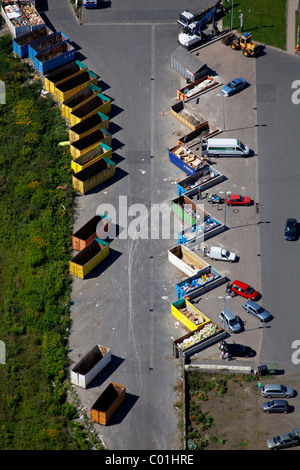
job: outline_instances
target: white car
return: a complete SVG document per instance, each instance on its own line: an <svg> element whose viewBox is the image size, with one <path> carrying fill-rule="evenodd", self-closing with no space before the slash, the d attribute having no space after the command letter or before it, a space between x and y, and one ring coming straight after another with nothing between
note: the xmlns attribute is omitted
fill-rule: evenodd
<svg viewBox="0 0 300 470"><path fill-rule="evenodd" d="M227 249L219 247L215 247L213 246L207 251L207 255L213 260L219 260L232 262L236 261L236 254L234 253L229 252Z"/></svg>

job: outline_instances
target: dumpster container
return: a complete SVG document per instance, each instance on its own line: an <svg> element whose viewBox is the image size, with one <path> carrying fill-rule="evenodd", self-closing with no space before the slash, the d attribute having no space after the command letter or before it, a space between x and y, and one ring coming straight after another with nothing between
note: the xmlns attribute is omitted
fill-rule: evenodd
<svg viewBox="0 0 300 470"><path fill-rule="evenodd" d="M181 145L178 145L172 149L168 149L169 155L169 160L175 165L188 175L192 175L203 168L208 165L206 158L205 158L194 153L186 147Z"/></svg>
<svg viewBox="0 0 300 470"><path fill-rule="evenodd" d="M92 189L97 186L111 178L115 175L116 169L116 164L111 160L105 157L90 165L81 171L72 176L72 180L73 188L78 191L82 194L85 194Z"/></svg>
<svg viewBox="0 0 300 470"><path fill-rule="evenodd" d="M103 214L96 215L86 223L78 230L73 234L72 239L72 248L75 250L80 251L83 249L96 238L102 239L106 239L111 227L111 218Z"/></svg>
<svg viewBox="0 0 300 470"><path fill-rule="evenodd" d="M126 387L122 385L111 382L102 393L98 398L91 408L90 413L91 421L95 422L99 424L106 425L116 411L124 400L126 395Z"/></svg>
<svg viewBox="0 0 300 470"><path fill-rule="evenodd" d="M13 40L13 51L21 58L29 57L28 56L28 46L32 43L38 39L40 39L49 35L53 33L53 31L44 25L43 26L33 31L28 32L14 39Z"/></svg>
<svg viewBox="0 0 300 470"><path fill-rule="evenodd" d="M97 85L98 81L98 77L94 73L89 70L86 70L82 73L74 77L68 79L57 85L54 90L54 97L61 103L62 103L69 98L82 89L91 84Z"/></svg>
<svg viewBox="0 0 300 470"><path fill-rule="evenodd" d="M70 152L73 159L77 158L100 143L102 142L111 147L112 140L112 136L109 132L104 129L100 128L84 137L75 141L70 144Z"/></svg>
<svg viewBox="0 0 300 470"><path fill-rule="evenodd" d="M61 104L61 112L62 116L70 120L71 111L72 112L80 106L84 104L97 95L103 91L97 85L90 84L76 93L66 100Z"/></svg>
<svg viewBox="0 0 300 470"><path fill-rule="evenodd" d="M107 131L109 130L110 121L108 117L100 112L96 112L98 113L93 114L81 122L69 128L69 139L71 143L84 137L101 128Z"/></svg>
<svg viewBox="0 0 300 470"><path fill-rule="evenodd" d="M75 173L77 173L85 168L90 165L103 158L103 157L107 157L108 159L112 159L112 148L102 142L83 154L79 157L71 161L71 167Z"/></svg>
<svg viewBox="0 0 300 470"><path fill-rule="evenodd" d="M102 369L108 365L111 360L111 353L110 349L104 346L100 345L96 345L75 365L71 371L71 383L82 387L87 389L87 385L100 373Z"/></svg>
<svg viewBox="0 0 300 470"><path fill-rule="evenodd" d="M67 42L62 43L58 44L36 54L34 58L34 68L38 71L44 75L48 73L54 69L59 67L65 64L75 60L75 48Z"/></svg>
<svg viewBox="0 0 300 470"><path fill-rule="evenodd" d="M186 85L182 88L178 90L177 91L177 99L180 101L184 101L188 99L192 98L200 94L201 93L205 92L209 89L218 85L218 82L209 75L205 75L194 82Z"/></svg>
<svg viewBox="0 0 300 470"><path fill-rule="evenodd" d="M82 105L73 111L70 115L70 121L72 126L82 121L91 115L97 112L100 112L106 115L110 112L111 108L111 100L107 97L100 93L94 97L86 103Z"/></svg>
<svg viewBox="0 0 300 470"><path fill-rule="evenodd" d="M46 91L48 91L54 95L54 90L56 86L65 80L77 75L81 73L88 68L79 61L77 60L63 66L52 72L44 77L44 87Z"/></svg>
<svg viewBox="0 0 300 470"><path fill-rule="evenodd" d="M199 329L199 326L203 326L210 323L210 319L206 316L198 309L191 303L186 299L181 299L171 304L171 312L174 317L191 331L195 331L195 330Z"/></svg>
<svg viewBox="0 0 300 470"><path fill-rule="evenodd" d="M176 284L176 290L177 298L180 299L186 297L190 299L196 298L226 282L228 280L209 265L201 270L195 275L191 277Z"/></svg>
<svg viewBox="0 0 300 470"><path fill-rule="evenodd" d="M1 14L6 23L14 38L16 38L32 30L30 23L26 17L26 16L17 3L11 2L6 5L2 1L1 10Z"/></svg>
<svg viewBox="0 0 300 470"><path fill-rule="evenodd" d="M224 176L220 173L214 168L210 166L206 166L197 172L193 175L187 177L177 183L177 193L179 197L185 194L189 197L199 194L199 191L202 192L224 180Z"/></svg>
<svg viewBox="0 0 300 470"><path fill-rule="evenodd" d="M69 40L69 38L61 32L56 32L58 33L53 33L43 38L38 39L32 43L28 46L28 57L33 60L35 56L38 52L44 51L50 47L65 42Z"/></svg>
<svg viewBox="0 0 300 470"><path fill-rule="evenodd" d="M70 274L83 279L97 266L108 256L109 252L109 243L105 241L96 238L90 243L82 250L71 259L70 264Z"/></svg>

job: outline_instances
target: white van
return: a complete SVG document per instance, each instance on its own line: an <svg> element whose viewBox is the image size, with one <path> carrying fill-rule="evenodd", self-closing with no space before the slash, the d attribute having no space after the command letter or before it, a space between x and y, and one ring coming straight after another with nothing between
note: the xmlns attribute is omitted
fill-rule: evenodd
<svg viewBox="0 0 300 470"><path fill-rule="evenodd" d="M220 247L217 247L213 246L207 251L207 255L213 260L219 260L232 262L236 261L236 254L232 253L225 249Z"/></svg>
<svg viewBox="0 0 300 470"><path fill-rule="evenodd" d="M250 151L249 147L237 139L232 138L228 139L216 138L211 138L209 139L202 139L201 145L202 149L202 152L210 156L218 157L221 156L241 156L245 157L249 155Z"/></svg>

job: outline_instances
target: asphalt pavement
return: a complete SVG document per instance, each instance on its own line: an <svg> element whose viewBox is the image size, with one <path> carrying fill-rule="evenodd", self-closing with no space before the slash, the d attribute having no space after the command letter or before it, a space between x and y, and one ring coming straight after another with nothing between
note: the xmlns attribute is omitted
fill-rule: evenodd
<svg viewBox="0 0 300 470"><path fill-rule="evenodd" d="M211 2L154 1L146 7L135 0L126 1L115 0L106 8L94 11L83 10L80 26L67 0L44 2L46 16L51 27L68 35L77 48L78 56L97 74L104 94L112 98L111 129L113 136L113 159L118 165L116 177L108 184L76 198L74 230L78 229L106 203L116 208L118 236L110 245L111 255L84 280L73 278L70 343L70 368L97 343L110 347L113 357L111 365L96 378L87 390L76 388L82 403L88 411L110 380L127 387L126 404L115 414L108 427L94 426L108 448L118 450L171 450L180 448L179 418L172 405L179 399L175 387L180 381L180 364L172 356L172 341L184 334L184 329L175 322L170 312L170 303L176 300L175 286L184 276L167 261L167 250L176 243L176 229L169 239L132 239L126 225L130 220L119 207L121 195L128 208L137 203L149 209L152 204L167 203L176 197L176 182L186 176L169 162L167 149L176 145L178 135L187 131L170 113L170 106L176 98L176 90L184 85L185 80L170 68L170 55L177 46L177 13L185 8L197 12ZM291 367L291 342L300 337L296 328L297 298L295 294L299 270L299 242L284 242L283 227L287 213L299 218L297 180L299 176L297 122L298 107L291 102L291 80L297 80L297 59L280 51L266 48L264 56L255 61L218 43L194 51L220 77L222 84L240 74L249 81L249 87L237 96L224 99L225 123L224 136L239 138L253 150L250 159L220 159L214 164L226 177L225 182L213 189L249 194L254 202L252 207L227 210L226 217L228 229L213 241L238 253L240 260L234 265L215 265L223 275L248 282L261 292L263 305L276 317L269 327L261 327L256 319L244 317L246 329L237 340L256 349L255 365L264 361L279 362L285 367ZM199 108L209 121L223 129L222 100L214 90L200 97ZM198 307L216 322L223 306L224 287L219 287L197 301ZM236 313L243 315L241 299L234 298L231 307ZM225 217L224 210L208 207L219 220Z"/></svg>

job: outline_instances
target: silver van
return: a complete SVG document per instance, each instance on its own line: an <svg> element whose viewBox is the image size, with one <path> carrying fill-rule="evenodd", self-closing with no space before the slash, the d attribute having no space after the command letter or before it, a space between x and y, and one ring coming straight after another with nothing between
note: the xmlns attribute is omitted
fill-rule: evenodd
<svg viewBox="0 0 300 470"><path fill-rule="evenodd" d="M233 138L211 138L209 139L202 139L201 144L201 148L202 152L208 156L215 157L234 156L240 156L245 157L249 155L250 151L249 147L237 139Z"/></svg>
<svg viewBox="0 0 300 470"><path fill-rule="evenodd" d="M231 310L227 309L226 309L221 312L219 316L221 323L228 327L229 330L233 333L237 333L242 331L242 327L240 322L238 318L233 314Z"/></svg>

